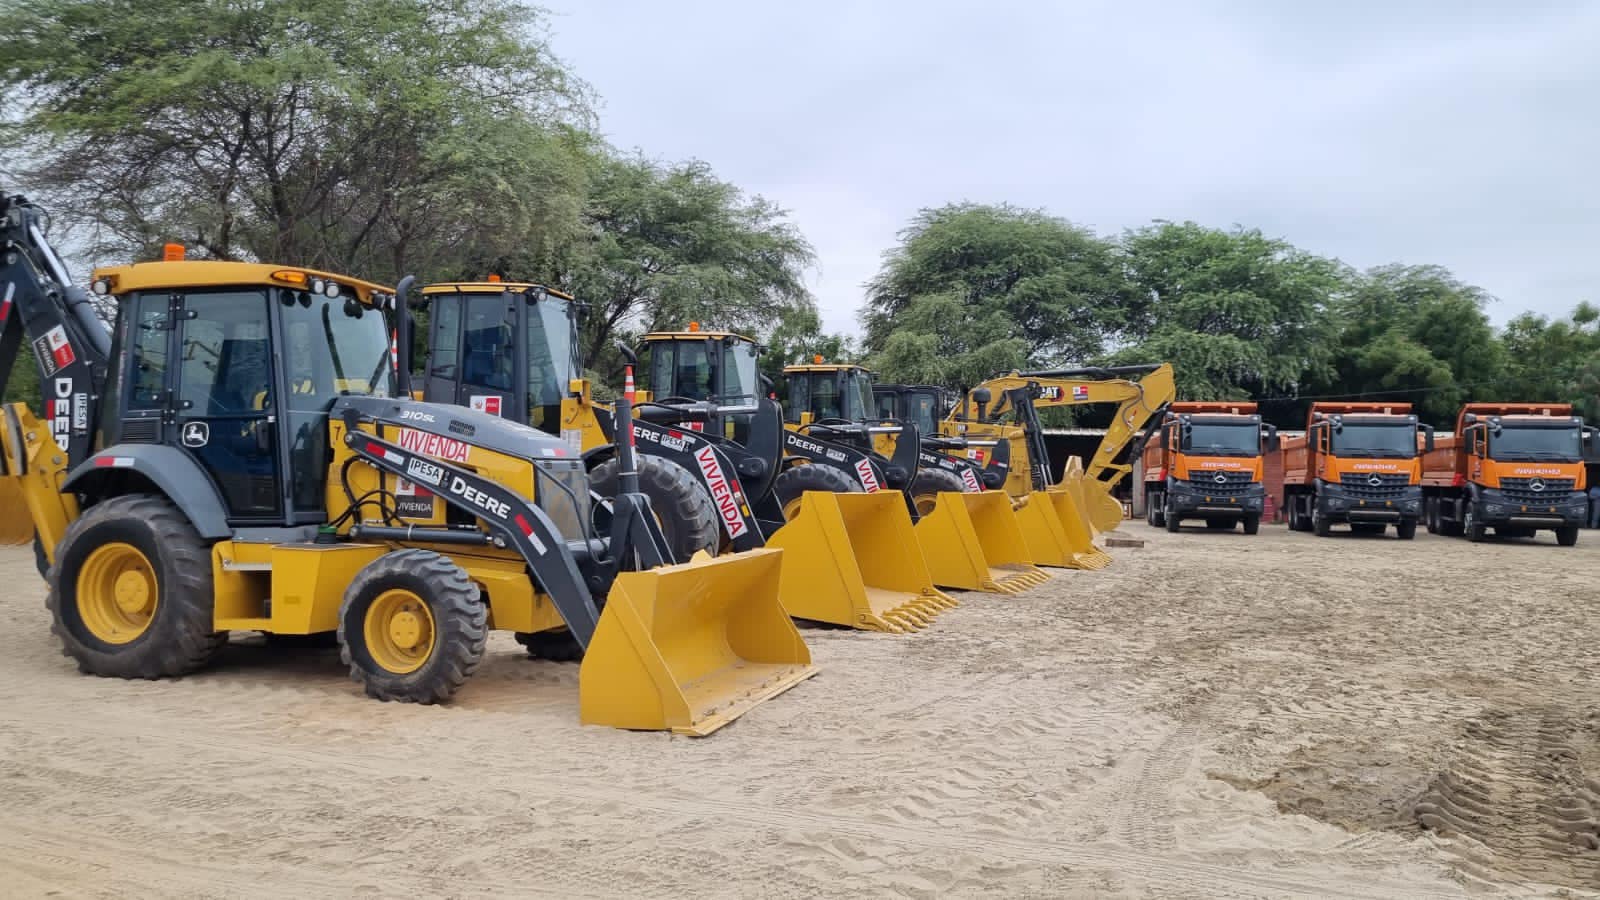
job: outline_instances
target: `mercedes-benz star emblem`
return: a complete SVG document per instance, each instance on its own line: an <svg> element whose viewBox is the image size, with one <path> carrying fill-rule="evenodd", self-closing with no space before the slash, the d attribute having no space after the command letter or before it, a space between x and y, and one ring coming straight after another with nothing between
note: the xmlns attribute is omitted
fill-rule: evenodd
<svg viewBox="0 0 1600 900"><path fill-rule="evenodd" d="M1543 492L1546 488L1546 484L1542 478L1533 478L1529 483L1528 488L1535 493Z"/></svg>
<svg viewBox="0 0 1600 900"><path fill-rule="evenodd" d="M1374 474L1369 477L1368 482L1370 486L1377 487L1382 486L1383 482L1382 476L1378 474Z"/></svg>
<svg viewBox="0 0 1600 900"><path fill-rule="evenodd" d="M1219 472L1214 476L1214 481L1219 484L1227 483L1227 477L1223 472Z"/></svg>

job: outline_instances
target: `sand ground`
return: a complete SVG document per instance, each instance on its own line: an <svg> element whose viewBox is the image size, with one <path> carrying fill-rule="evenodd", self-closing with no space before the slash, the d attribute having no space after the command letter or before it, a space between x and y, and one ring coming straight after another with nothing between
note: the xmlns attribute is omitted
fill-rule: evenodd
<svg viewBox="0 0 1600 900"><path fill-rule="evenodd" d="M1454 538L1316 538L1269 526L1259 535L1160 532L1130 523L1122 533L1149 541L1100 572L1058 572L1049 584L1019 597L973 595L917 636L808 631L822 674L705 740L578 726L574 667L524 660L507 635L493 638L491 657L448 709L366 701L330 652L231 646L216 669L181 681L137 684L80 676L49 636L41 584L26 548L0 549L0 896L473 896L486 894L613 897L1052 896L1337 896L1562 895L1600 890L1600 717L1594 704L1600 643L1600 534L1589 532L1573 550L1540 540L1475 546Z"/></svg>

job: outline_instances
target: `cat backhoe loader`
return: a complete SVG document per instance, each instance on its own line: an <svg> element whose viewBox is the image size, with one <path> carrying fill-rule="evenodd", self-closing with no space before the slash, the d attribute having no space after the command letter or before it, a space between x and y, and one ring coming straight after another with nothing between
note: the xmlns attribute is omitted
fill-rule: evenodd
<svg viewBox="0 0 1600 900"><path fill-rule="evenodd" d="M1170 364L1008 373L989 380L971 390L940 426L945 433L1007 440L1014 448L1005 490L1015 498L1031 500L1017 511L1028 543L1041 564L1097 569L1109 563L1110 557L1093 542L1099 532L1112 530L1123 518L1121 505L1110 495L1115 485L1131 471L1131 466L1117 460L1143 426L1160 415L1175 397L1175 380ZM1052 480L1043 431L1037 415L1038 408L1116 402L1117 412L1086 470L1077 458L1068 459L1061 481ZM1123 376L1142 375L1137 382Z"/></svg>
<svg viewBox="0 0 1600 900"><path fill-rule="evenodd" d="M659 368L680 364L718 380L639 395L634 426L641 462L660 476L641 478L641 489L652 499L671 552L680 559L699 551L740 551L768 546L787 550L780 593L783 606L795 617L870 630L900 632L918 630L955 602L932 587L908 533L887 509L891 494L846 500L836 511L825 499L811 500L807 516L794 477L785 478L785 444L794 440L784 431L779 405L759 394L753 341L694 331L680 361L672 349L649 360L645 372L653 387L667 386L672 376ZM591 383L581 378L575 352L580 305L569 295L535 284L488 281L428 285L413 304L427 309L430 323L421 395L429 401L460 404L559 436L584 461L594 493L606 499L617 489L618 445L610 407L594 401ZM709 525L676 513L678 492L665 489L685 478L697 483L715 515ZM571 656L570 647L527 634L521 638L534 656ZM862 477L888 481L887 466L865 467ZM401 316L398 331L409 331L409 316ZM411 346L407 335L396 338L399 347Z"/></svg>
<svg viewBox="0 0 1600 900"><path fill-rule="evenodd" d="M584 466L564 443L487 413L412 400L393 360L385 316L396 300L384 286L299 267L183 260L183 248L169 246L165 261L96 269L90 295L73 284L43 234L38 208L16 196L0 200L0 368L7 373L25 337L40 369L44 417L18 402L3 409L4 476L19 485L38 536L54 633L82 671L95 675L150 679L183 675L206 666L233 631L335 636L352 678L377 699L429 703L449 701L481 662L490 627L525 633L563 632L587 651L579 676L579 715L585 723L705 735L813 674L808 650L777 601L783 554L767 550L672 565L648 497L638 492L630 441L619 442L620 475L607 530L594 525ZM630 405L617 407L618 432L630 432Z"/></svg>

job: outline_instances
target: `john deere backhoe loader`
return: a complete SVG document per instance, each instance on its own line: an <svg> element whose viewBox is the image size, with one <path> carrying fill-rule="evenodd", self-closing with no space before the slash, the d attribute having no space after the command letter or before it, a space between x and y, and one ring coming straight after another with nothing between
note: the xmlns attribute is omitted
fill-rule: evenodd
<svg viewBox="0 0 1600 900"><path fill-rule="evenodd" d="M0 370L7 373L25 336L40 368L45 415L42 421L20 402L3 409L4 477L19 483L46 561L53 632L85 673L130 678L176 677L205 666L234 630L287 635L334 633L352 677L378 699L429 703L449 700L481 662L490 627L530 633L564 630L588 652L580 672L580 714L583 722L704 735L813 674L808 650L777 602L782 554L763 550L671 566L649 500L636 490L631 441L618 444L621 474L608 531L594 527L583 465L563 442L483 412L410 400L393 364L384 313L395 299L383 286L299 267L182 261L182 248L169 248L167 261L99 269L92 277L99 310L115 313L111 330L50 248L33 204L13 196L0 201ZM615 412L622 432L629 431L631 407L624 401Z"/></svg>
<svg viewBox="0 0 1600 900"><path fill-rule="evenodd" d="M1147 422L1158 417L1175 396L1175 380L1170 364L1008 373L989 380L971 390L940 426L945 433L1007 440L1013 449L1006 489L1015 499L1030 498L1029 505L1018 510L1025 537L1040 563L1080 568L1100 568L1111 560L1093 541L1098 532L1113 530L1122 518L1122 509L1110 492L1132 467L1116 460ZM1037 408L1116 402L1115 416L1086 470L1076 458L1069 459L1060 483L1053 481ZM1137 382L1121 376L1142 375Z"/></svg>
<svg viewBox="0 0 1600 900"><path fill-rule="evenodd" d="M663 373L660 368L679 366L706 377L699 382L686 377L679 389L640 394L633 425L641 460L651 464L660 477L642 478L642 489L654 502L671 552L680 558L703 549L741 551L770 545L786 549L786 565L780 592L784 608L795 617L871 630L901 632L919 629L955 601L935 590L907 532L880 512L889 498L872 496L802 516L800 494L783 477L786 442L779 405L759 394L753 342L727 335L688 332L681 358L672 349L647 361L652 387L666 387L676 372ZM585 462L595 492L605 498L615 490L618 446L610 408L594 401L590 384L580 377L575 353L578 304L571 296L534 284L489 281L428 285L421 290L418 304L429 310L428 356L423 363L425 399L469 406L558 435ZM709 528L675 514L677 493L662 494L668 475L697 482L716 515ZM524 642L534 656L565 656L561 643L524 635ZM887 482L889 473L882 467L866 469L867 475Z"/></svg>

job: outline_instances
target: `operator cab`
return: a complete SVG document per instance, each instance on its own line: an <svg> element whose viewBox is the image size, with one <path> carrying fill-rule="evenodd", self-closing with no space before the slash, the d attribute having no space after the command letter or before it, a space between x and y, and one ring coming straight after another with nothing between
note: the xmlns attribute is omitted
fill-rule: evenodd
<svg viewBox="0 0 1600 900"><path fill-rule="evenodd" d="M922 435L937 435L939 431L939 422L954 406L954 397L945 388L929 385L877 385L872 386L877 418L882 420L911 421Z"/></svg>
<svg viewBox="0 0 1600 900"><path fill-rule="evenodd" d="M860 366L842 364L830 365L821 363L820 356L812 365L793 365L785 367L784 374L788 384L789 398L785 408L785 422L800 426L827 419L864 422L875 416L877 408L873 395L872 374Z"/></svg>
<svg viewBox="0 0 1600 900"><path fill-rule="evenodd" d="M177 260L101 268L92 275L93 292L117 304L109 368L100 404L94 448L146 444L170 446L193 458L218 487L231 525L294 525L325 522L329 410L341 396L393 397L394 364L384 310L394 304L388 288L350 278L311 270L232 262L181 261L182 248L168 251Z"/></svg>
<svg viewBox="0 0 1600 900"><path fill-rule="evenodd" d="M535 427L549 434L560 434L561 401L580 371L578 356L578 305L572 296L537 284L490 281L435 284L423 287L421 304L428 312L427 357L423 371L423 401L465 406Z"/></svg>

